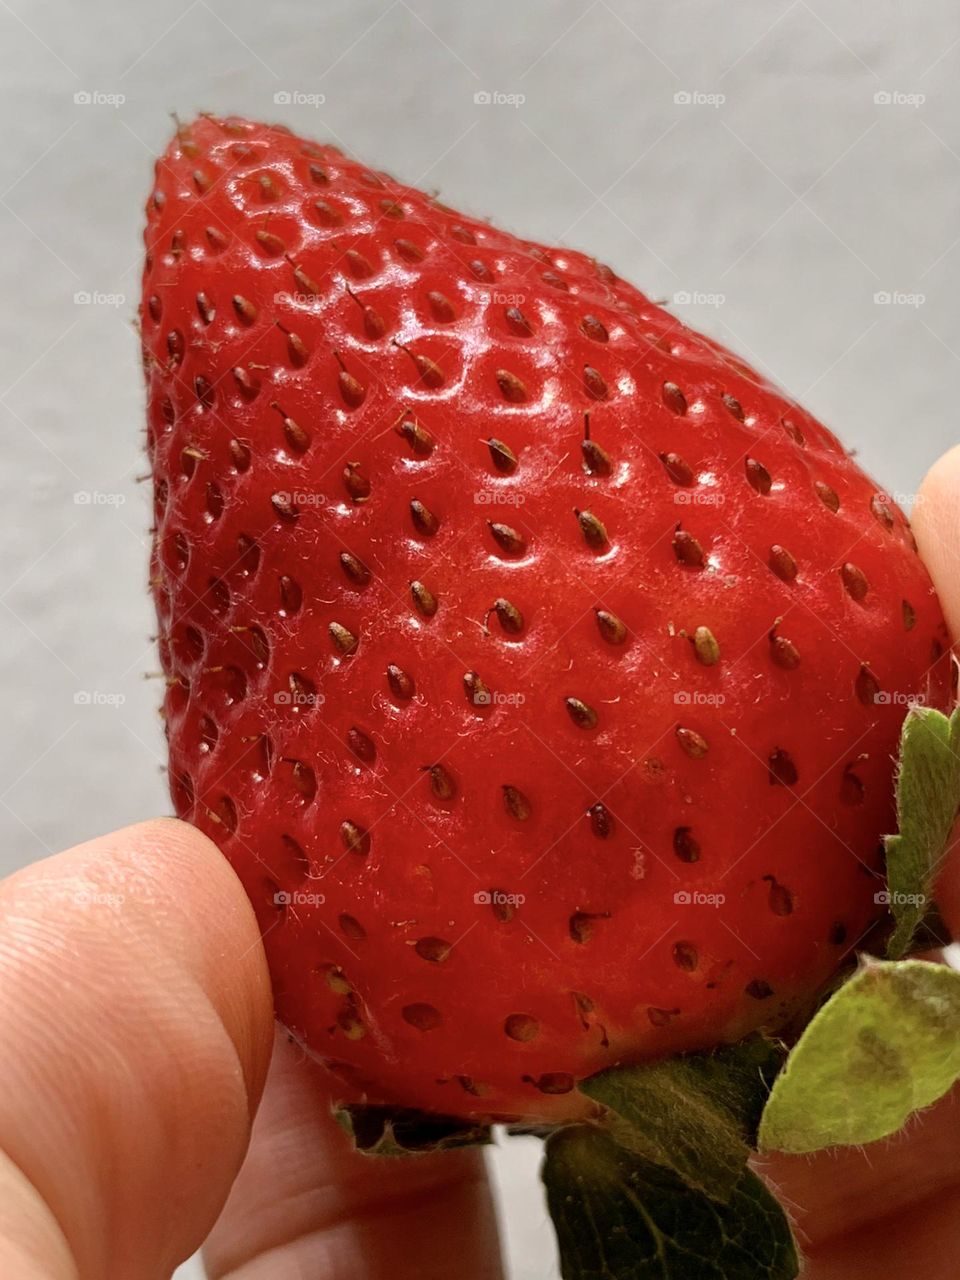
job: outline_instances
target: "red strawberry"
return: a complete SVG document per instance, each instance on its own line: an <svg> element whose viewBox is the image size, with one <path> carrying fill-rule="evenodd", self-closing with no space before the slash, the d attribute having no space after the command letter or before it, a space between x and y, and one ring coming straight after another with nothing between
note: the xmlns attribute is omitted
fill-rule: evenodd
<svg viewBox="0 0 960 1280"><path fill-rule="evenodd" d="M877 916L881 833L893 829L892 761L907 696L946 701L943 618L904 518L819 423L753 371L586 256L517 239L280 128L205 117L181 129L160 163L149 205L142 322L157 521L153 578L168 687L165 709L176 810L217 840L243 880L260 917L282 1021L371 1100L466 1115L566 1117L584 1107L574 1082L616 1062L716 1044L789 1021L851 953Z"/></svg>

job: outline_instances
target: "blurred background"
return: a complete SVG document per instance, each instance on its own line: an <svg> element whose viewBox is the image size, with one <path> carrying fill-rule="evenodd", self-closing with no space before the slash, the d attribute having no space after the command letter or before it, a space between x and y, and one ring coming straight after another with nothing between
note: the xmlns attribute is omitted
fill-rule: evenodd
<svg viewBox="0 0 960 1280"><path fill-rule="evenodd" d="M143 399L134 321L140 274L142 207L172 120L205 109L285 122L528 237L593 252L692 324L728 344L807 404L905 506L929 463L958 438L954 415L960 371L960 15L948 0L928 0L919 16L897 0L742 0L737 6L687 0L560 0L532 7L501 0L462 6L441 0L227 1L0 0L0 96L6 125L0 159L0 418L4 440L0 478L0 675L4 713L0 778L0 873L127 822L168 810L147 575L148 521L142 440ZM536 1187L537 1143L524 1139L492 1154L514 1280L555 1280L553 1239ZM177 1280L203 1274L193 1261Z"/></svg>

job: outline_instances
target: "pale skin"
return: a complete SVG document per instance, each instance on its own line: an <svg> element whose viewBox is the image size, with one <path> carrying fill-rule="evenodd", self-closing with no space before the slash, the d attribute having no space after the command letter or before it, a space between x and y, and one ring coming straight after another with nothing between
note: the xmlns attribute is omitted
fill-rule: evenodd
<svg viewBox="0 0 960 1280"><path fill-rule="evenodd" d="M161 819L103 837L26 868L0 885L0 1274L22 1280L162 1280L204 1241L208 1273L219 1280L450 1280L502 1280L497 1230L481 1154L470 1150L397 1162L357 1156L329 1117L331 1086L323 1072L274 1031L267 973L254 917L237 881L212 843L182 823ZM811 1158L779 1158L758 1164L788 1205L807 1258L806 1280L875 1280L910 1275L952 1280L960 1269L960 1091L955 1091L891 1141ZM960 460L959 447L940 460L927 477L913 516L915 532L955 637L960 635ZM960 937L960 853L950 853L937 890L945 919Z"/></svg>

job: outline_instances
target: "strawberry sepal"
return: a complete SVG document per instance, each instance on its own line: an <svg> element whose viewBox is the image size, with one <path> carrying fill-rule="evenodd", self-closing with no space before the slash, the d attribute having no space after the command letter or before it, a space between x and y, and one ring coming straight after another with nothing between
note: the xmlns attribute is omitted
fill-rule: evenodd
<svg viewBox="0 0 960 1280"><path fill-rule="evenodd" d="M773 1085L759 1128L759 1146L766 1151L809 1153L829 1147L870 1143L898 1132L912 1113L941 1098L960 1076L960 973L946 966L918 960L880 961L865 956L858 971L826 1002L810 1022Z"/></svg>
<svg viewBox="0 0 960 1280"><path fill-rule="evenodd" d="M351 1137L358 1152L380 1156L408 1156L474 1145L485 1145L492 1141L490 1126L466 1121L461 1118L434 1115L408 1108L347 1104L335 1108L334 1117Z"/></svg>
<svg viewBox="0 0 960 1280"><path fill-rule="evenodd" d="M600 1128L584 1125L560 1129L547 1142L542 1175L558 1241L562 1280L678 1280L695 1275L725 1280L789 1280L799 1274L798 1256L785 1212L761 1180L744 1164L728 1198L722 1202L692 1188L672 1170L627 1150Z"/></svg>

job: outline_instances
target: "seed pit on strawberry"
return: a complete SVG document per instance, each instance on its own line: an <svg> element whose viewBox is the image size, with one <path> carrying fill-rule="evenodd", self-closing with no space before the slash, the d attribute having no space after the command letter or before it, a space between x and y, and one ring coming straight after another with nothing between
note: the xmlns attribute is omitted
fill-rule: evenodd
<svg viewBox="0 0 960 1280"><path fill-rule="evenodd" d="M503 314L507 329L516 336L527 337L532 336L534 332L534 327L526 314L519 307L511 306L505 309ZM521 394L521 399L525 398L524 391L521 384L520 390ZM504 392L505 398L511 398Z"/></svg>
<svg viewBox="0 0 960 1280"><path fill-rule="evenodd" d="M261 384L257 375L242 367L238 366L232 370L233 377L242 400L249 402L253 401L259 393ZM242 441L233 441L231 447L235 469L239 471L245 471L249 468L250 456L249 448Z"/></svg>
<svg viewBox="0 0 960 1280"><path fill-rule="evenodd" d="M840 500L835 490L825 482L818 480L815 483L815 490L822 502L831 512L837 513L840 508Z"/></svg>
<svg viewBox="0 0 960 1280"><path fill-rule="evenodd" d="M431 963L438 964L442 963L449 957L451 950L451 944L443 939L432 937L425 937L417 940L414 945L414 950L419 957Z"/></svg>
<svg viewBox="0 0 960 1280"><path fill-rule="evenodd" d="M673 945L672 954L673 960L677 967L686 972L695 972L699 965L699 956L696 946L692 943L684 941L678 941Z"/></svg>
<svg viewBox="0 0 960 1280"><path fill-rule="evenodd" d="M841 568L840 572L844 588L849 596L858 603L862 603L868 594L869 584L865 574L859 567L847 561Z"/></svg>
<svg viewBox="0 0 960 1280"><path fill-rule="evenodd" d="M684 416L687 412L687 400L684 394L676 383L669 381L662 383L661 392L662 402L671 412L679 416Z"/></svg>
<svg viewBox="0 0 960 1280"><path fill-rule="evenodd" d="M575 1080L571 1074L563 1072L545 1072L538 1077L522 1076L523 1081L530 1084L540 1092L549 1095L559 1095L570 1093L575 1085Z"/></svg>
<svg viewBox="0 0 960 1280"><path fill-rule="evenodd" d="M446 324L453 323L457 318L457 312L455 306L446 295L436 290L431 290L427 295L427 301L432 317L439 323Z"/></svg>
<svg viewBox="0 0 960 1280"><path fill-rule="evenodd" d="M355 941L362 941L366 939L367 935L366 931L357 919L353 916L347 913L341 913L338 918L339 927L345 936Z"/></svg>
<svg viewBox="0 0 960 1280"><path fill-rule="evenodd" d="M795 559L784 547L775 543L769 550L768 563L770 568L783 582L792 583L797 577L798 567Z"/></svg>
<svg viewBox="0 0 960 1280"><path fill-rule="evenodd" d="M521 404L527 401L528 393L526 385L517 375L506 369L498 369L495 374L496 380L505 401L514 404Z"/></svg>
<svg viewBox="0 0 960 1280"><path fill-rule="evenodd" d="M770 985L765 980L759 979L755 979L750 981L745 988L746 994L756 1000L766 1000L773 996L774 992Z"/></svg>
<svg viewBox="0 0 960 1280"><path fill-rule="evenodd" d="M672 840L674 852L681 861L687 863L693 863L699 861L701 852L699 843L693 835L690 827L681 826L674 829Z"/></svg>
<svg viewBox="0 0 960 1280"><path fill-rule="evenodd" d="M769 780L771 785L788 786L796 785L799 776L796 766L790 753L783 749L777 748L769 755Z"/></svg>
<svg viewBox="0 0 960 1280"><path fill-rule="evenodd" d="M414 1003L404 1006L401 1012L404 1021L421 1032L426 1033L436 1030L442 1026L444 1021L440 1012L434 1007L426 1003Z"/></svg>
<svg viewBox="0 0 960 1280"><path fill-rule="evenodd" d="M517 788L509 784L504 784L502 790L504 803L506 810L510 816L518 821L524 822L528 820L531 814L530 804L526 796Z"/></svg>
<svg viewBox="0 0 960 1280"><path fill-rule="evenodd" d="M303 848L298 841L287 833L284 833L281 838L288 859L295 867L297 874L304 876L309 876L311 872L311 864Z"/></svg>
<svg viewBox="0 0 960 1280"><path fill-rule="evenodd" d="M508 1016L504 1022L504 1033L511 1039L523 1043L528 1043L536 1038L540 1032L540 1025L538 1020L532 1015L524 1013L516 1013Z"/></svg>

